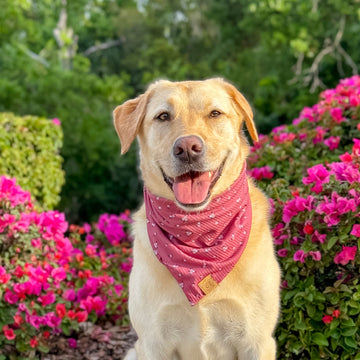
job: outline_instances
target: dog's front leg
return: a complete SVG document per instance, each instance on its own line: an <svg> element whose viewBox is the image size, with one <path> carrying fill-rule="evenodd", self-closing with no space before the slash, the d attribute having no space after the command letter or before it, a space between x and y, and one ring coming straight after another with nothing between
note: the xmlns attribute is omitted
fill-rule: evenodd
<svg viewBox="0 0 360 360"><path fill-rule="evenodd" d="M156 344L152 342L146 345L138 340L135 344L135 347L129 350L124 359L125 360L179 360L179 358L174 350L160 345L161 344Z"/></svg>

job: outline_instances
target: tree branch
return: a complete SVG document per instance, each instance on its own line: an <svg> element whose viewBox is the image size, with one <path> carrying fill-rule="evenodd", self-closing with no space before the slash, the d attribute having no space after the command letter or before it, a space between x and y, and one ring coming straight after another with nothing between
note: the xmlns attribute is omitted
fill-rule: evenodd
<svg viewBox="0 0 360 360"><path fill-rule="evenodd" d="M46 67L47 68L49 68L50 64L41 56L24 47L25 46L19 46L19 49L22 51L32 59L40 63Z"/></svg>
<svg viewBox="0 0 360 360"><path fill-rule="evenodd" d="M120 39L116 39L118 40L110 40L106 42L91 46L83 52L84 56L88 56L98 51L99 51L107 49L121 45L124 41Z"/></svg>

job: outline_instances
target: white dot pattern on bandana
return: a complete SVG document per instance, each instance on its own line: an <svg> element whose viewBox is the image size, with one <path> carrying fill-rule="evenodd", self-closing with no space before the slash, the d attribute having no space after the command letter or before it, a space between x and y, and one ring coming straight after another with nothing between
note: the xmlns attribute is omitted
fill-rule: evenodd
<svg viewBox="0 0 360 360"><path fill-rule="evenodd" d="M219 284L235 265L246 246L251 227L252 214L245 166L239 177L230 188L214 199L205 210L198 212L186 212L178 208L176 204L168 200L152 194L144 187L144 197L146 208L148 233L151 245L159 261L163 263L177 280L191 304L196 304L204 295L197 283L210 274L215 281Z"/></svg>

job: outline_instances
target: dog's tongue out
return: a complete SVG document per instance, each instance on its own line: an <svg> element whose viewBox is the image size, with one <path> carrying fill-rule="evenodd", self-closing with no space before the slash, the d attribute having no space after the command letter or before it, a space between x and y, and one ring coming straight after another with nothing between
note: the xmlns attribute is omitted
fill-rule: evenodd
<svg viewBox="0 0 360 360"><path fill-rule="evenodd" d="M187 204L198 204L204 201L208 194L211 183L211 179L212 177L210 172L199 173L197 172L195 173L189 173L179 176L174 179L173 188L174 193L176 198L180 203Z"/></svg>

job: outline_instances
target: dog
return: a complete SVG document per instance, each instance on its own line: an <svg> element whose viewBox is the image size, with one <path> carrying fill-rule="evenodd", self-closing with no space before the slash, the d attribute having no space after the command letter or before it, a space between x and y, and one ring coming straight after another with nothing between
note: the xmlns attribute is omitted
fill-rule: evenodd
<svg viewBox="0 0 360 360"><path fill-rule="evenodd" d="M129 311L131 323L138 336L135 347L126 354L125 360L274 360L276 356L276 345L273 335L279 314L280 270L274 252L272 236L269 226L269 205L265 196L246 175L246 159L249 152L249 145L243 131L244 122L253 141L259 140L251 108L241 93L232 84L218 78L208 80L175 82L160 80L150 85L145 93L115 108L113 115L115 128L120 139L122 155L126 153L137 136L139 144L140 167L144 183L144 203L134 216L134 246L133 250L134 262L129 281Z"/></svg>

